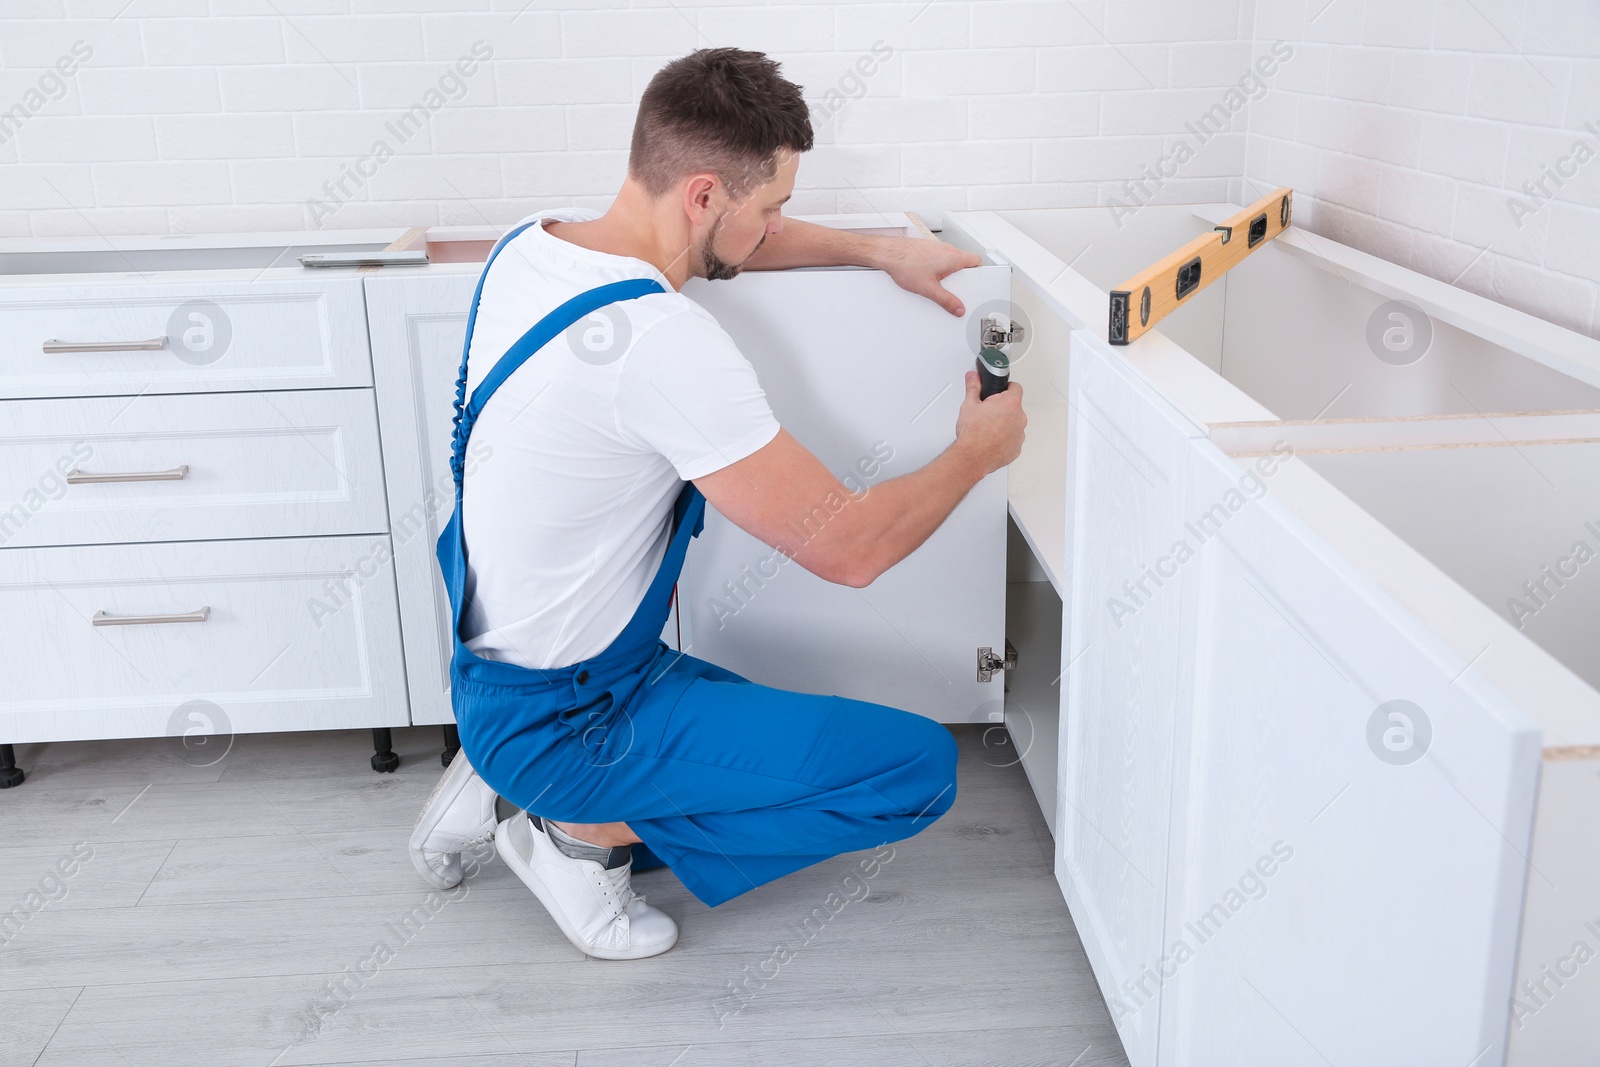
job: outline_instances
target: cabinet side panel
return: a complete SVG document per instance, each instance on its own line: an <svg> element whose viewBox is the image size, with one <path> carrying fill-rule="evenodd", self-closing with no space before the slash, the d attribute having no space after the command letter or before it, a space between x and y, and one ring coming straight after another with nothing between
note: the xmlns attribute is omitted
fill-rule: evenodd
<svg viewBox="0 0 1600 1067"><path fill-rule="evenodd" d="M1202 572L1197 609L1194 681L1175 830L1163 975L1163 1040L1174 1065L1497 1062L1505 1042L1504 1008L1524 877L1530 812L1537 760L1537 732L1497 694L1478 684L1422 625L1386 598L1350 562L1323 549L1323 538L1270 496L1273 479L1293 457L1268 457L1245 468L1196 441L1187 480L1197 493L1194 569Z"/></svg>
<svg viewBox="0 0 1600 1067"><path fill-rule="evenodd" d="M1542 763L1537 814L1530 857L1535 872L1529 874L1511 1013L1508 1063L1514 1067L1543 1067L1551 1064L1600 1062L1600 913L1600 833L1596 829L1595 813L1600 810L1600 760L1555 758Z"/></svg>

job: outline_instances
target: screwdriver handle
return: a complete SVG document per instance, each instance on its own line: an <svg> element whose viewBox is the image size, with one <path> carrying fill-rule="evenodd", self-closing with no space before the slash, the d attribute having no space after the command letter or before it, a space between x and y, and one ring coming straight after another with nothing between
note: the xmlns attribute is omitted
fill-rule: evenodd
<svg viewBox="0 0 1600 1067"><path fill-rule="evenodd" d="M976 360L976 367L980 380L980 399L987 399L992 396L1006 391L1009 384L1009 358L1000 350L993 348L984 348Z"/></svg>

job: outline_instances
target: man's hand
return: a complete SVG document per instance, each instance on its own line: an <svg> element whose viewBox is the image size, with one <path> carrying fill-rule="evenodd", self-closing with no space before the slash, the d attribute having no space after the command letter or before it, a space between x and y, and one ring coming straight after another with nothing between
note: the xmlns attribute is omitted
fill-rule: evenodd
<svg viewBox="0 0 1600 1067"><path fill-rule="evenodd" d="M976 370L968 370L965 377L966 395L958 413L956 431L958 445L967 446L980 464L985 475L1010 464L1019 456L1024 441L1027 419L1022 407L1023 388L1020 383L1010 382L1006 391L981 400L981 383Z"/></svg>
<svg viewBox="0 0 1600 1067"><path fill-rule="evenodd" d="M938 240L893 237L884 239L876 266L886 271L901 288L934 301L953 315L961 316L965 312L961 301L940 284L944 278L960 269L979 266L982 261L981 256Z"/></svg>
<svg viewBox="0 0 1600 1067"><path fill-rule="evenodd" d="M755 252L741 264L745 270L776 270L807 266L859 265L884 270L905 290L926 297L956 316L966 313L960 300L939 283L957 270L981 265L981 257L938 240L861 234L794 219L785 219L779 233L767 236Z"/></svg>

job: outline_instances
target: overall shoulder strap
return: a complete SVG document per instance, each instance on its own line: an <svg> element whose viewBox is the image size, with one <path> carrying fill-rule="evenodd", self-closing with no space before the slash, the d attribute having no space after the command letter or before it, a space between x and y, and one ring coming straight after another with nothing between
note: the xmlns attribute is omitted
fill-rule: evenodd
<svg viewBox="0 0 1600 1067"><path fill-rule="evenodd" d="M454 401L451 465L458 493L461 485L462 471L461 451L464 440L461 429L464 408L469 354L482 292L489 269L501 250L512 240L531 226L540 224L537 219L523 224L504 234L494 245L486 258L470 303Z"/></svg>
<svg viewBox="0 0 1600 1067"><path fill-rule="evenodd" d="M533 223L529 223L510 232L498 242L488 257L474 293L468 321L456 391L451 466L458 492L462 482L465 447L475 420L497 388L535 352L574 323L601 307L619 301L665 291L657 281L645 278L627 279L600 286L577 295L555 308L519 338L500 358L474 391L470 400L466 399L467 365L482 290L490 265L505 244Z"/></svg>
<svg viewBox="0 0 1600 1067"><path fill-rule="evenodd" d="M521 336L500 358L487 376L479 383L465 409L464 420L470 425L499 386L533 354L556 336L592 312L611 303L664 291L654 279L636 278L606 284L577 295L558 306Z"/></svg>

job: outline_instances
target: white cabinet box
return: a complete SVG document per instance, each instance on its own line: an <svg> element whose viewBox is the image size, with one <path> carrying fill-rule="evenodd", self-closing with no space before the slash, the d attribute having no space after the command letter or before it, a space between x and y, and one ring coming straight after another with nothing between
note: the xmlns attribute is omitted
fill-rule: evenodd
<svg viewBox="0 0 1600 1067"><path fill-rule="evenodd" d="M1600 967L1580 963L1599 946L1600 841L1591 814L1600 799L1600 679L1595 649L1600 583L1574 559L1600 542L1589 522L1600 516L1600 344L1296 229L1279 236L1132 346L1106 344L1107 290L1237 210L1145 207L1120 230L1105 209L952 213L943 236L1008 259L1017 271L1014 297L1037 337L1013 371L1029 391L1030 443L1011 473L1011 509L1063 605L1059 695L1058 750L1029 753L1030 776L1053 784L1058 878L1134 1064L1578 1063L1600 1056Z"/></svg>
<svg viewBox="0 0 1600 1067"><path fill-rule="evenodd" d="M275 661L295 699L254 698L241 680L257 638L216 605L116 606L141 620L114 632L176 649L173 662L138 684L106 665L52 698L22 686L0 720L0 742L145 735L164 728L159 706L183 693L218 702L238 730L450 722L448 610L432 549L453 503L447 448L467 305L497 227L424 230L73 242L0 241L0 417L0 486L17 504L0 504L0 563L14 568L17 610L32 612L62 566L106 578L126 566L133 591L189 590L215 558L276 560L258 587L230 577L209 598L230 603L254 588L280 613L290 651L325 641L333 661L309 653ZM662 636L758 680L894 703L948 721L999 719L1003 681L978 679L979 650L1004 650L1004 474L981 483L942 530L871 590L842 590L791 567L763 582L759 598L723 616L713 606L770 553L712 511L678 592L686 608ZM963 375L975 358L978 317L1004 303L1010 272L994 265L963 272L948 283L970 306L962 320L900 290L881 272L849 268L747 274L728 283L691 282L686 292L710 306L759 368L780 419L852 485L919 467L952 440ZM400 250L426 248L430 266L312 271L294 265L299 252ZM285 589L313 601L312 574L353 600L329 633L305 632ZM297 571L286 561L323 543L302 538L349 535L350 561L333 573ZM926 235L910 217L897 216L828 216L811 221L869 233ZM62 667L58 649L76 624L55 604L38 663ZM402 630L377 601L393 581ZM212 606L205 621L165 625ZM379 686L366 671L386 664ZM410 700L393 697L404 676Z"/></svg>
<svg viewBox="0 0 1600 1067"><path fill-rule="evenodd" d="M865 591L832 586L794 566L778 566L771 551L711 510L686 563L677 598L683 610L662 635L671 644L764 683L889 703L950 722L999 719L1003 676L978 681L979 648L1004 649L1004 474L997 472L975 488L945 526L909 558ZM1010 271L991 265L961 272L948 281L968 309L960 320L897 287L885 273L852 267L751 273L723 282L691 281L683 291L711 311L753 362L779 420L850 486L905 473L924 464L954 439L955 414L977 351L977 320L1006 300ZM485 253L499 231L434 227L425 238L433 264L425 269L382 269L366 282L414 723L450 723L448 664L451 647L447 603L433 547L454 506L448 461L455 387L468 308ZM861 232L925 236L908 216L845 215L809 220Z"/></svg>
<svg viewBox="0 0 1600 1067"><path fill-rule="evenodd" d="M295 261L298 253L382 249L401 231L306 236L296 245L279 235L0 242L0 614L11 627L0 653L0 788L20 784L11 745L18 742L187 734L198 721L219 732L373 727L376 769L394 769L386 728L409 723L361 275L307 270Z"/></svg>

